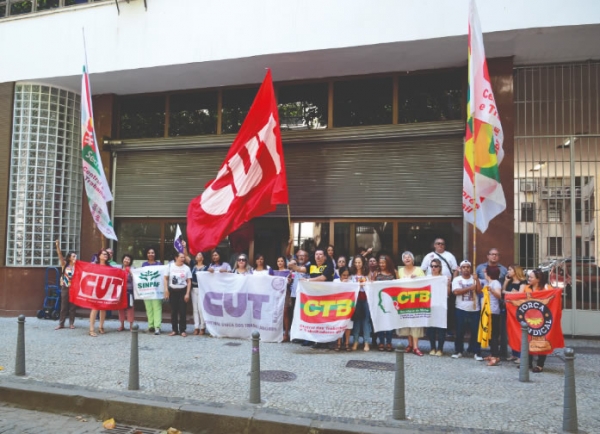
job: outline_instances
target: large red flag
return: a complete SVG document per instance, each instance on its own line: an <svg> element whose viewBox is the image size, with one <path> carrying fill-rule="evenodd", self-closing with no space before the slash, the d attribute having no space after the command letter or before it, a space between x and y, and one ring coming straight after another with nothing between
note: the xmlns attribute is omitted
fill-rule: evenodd
<svg viewBox="0 0 600 434"><path fill-rule="evenodd" d="M100 265L81 261L77 261L71 283L69 294L70 301L78 306L85 308L103 310L118 310L127 308L128 303L127 298L127 272L121 269L105 265Z"/></svg>
<svg viewBox="0 0 600 434"><path fill-rule="evenodd" d="M251 219L275 210L277 204L288 204L288 194L285 167L280 133L278 113L270 70L269 70L241 127L215 179L206 184L205 191L189 203L187 218L187 227L188 247L192 254L214 248L226 236Z"/></svg>
<svg viewBox="0 0 600 434"><path fill-rule="evenodd" d="M525 321L528 326L529 352L535 354L551 354L555 349L564 347L564 338L561 325L562 307L562 290L558 289L538 291L530 293L508 293L505 297L507 313L507 326L509 345L515 351L521 351L521 329L520 322Z"/></svg>

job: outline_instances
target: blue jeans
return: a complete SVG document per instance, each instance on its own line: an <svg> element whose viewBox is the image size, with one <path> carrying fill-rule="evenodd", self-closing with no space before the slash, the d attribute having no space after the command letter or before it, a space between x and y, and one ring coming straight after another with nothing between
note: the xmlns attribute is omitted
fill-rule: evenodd
<svg viewBox="0 0 600 434"><path fill-rule="evenodd" d="M369 342L371 335L371 330L370 313L368 304L366 300L357 300L357 309L360 304L363 304L364 317L360 320L354 322L352 333L354 338L354 343L358 343L359 335L362 325L363 335L363 343L371 343Z"/></svg>
<svg viewBox="0 0 600 434"><path fill-rule="evenodd" d="M468 327L471 335L469 343L468 352L478 355L480 354L480 345L477 341L480 317L480 312L478 311L471 312L462 310L457 308L455 311L456 325L455 348L455 353L462 353L464 350L464 335Z"/></svg>
<svg viewBox="0 0 600 434"><path fill-rule="evenodd" d="M392 344L392 332L391 330L389 331L381 331L377 333L378 340L380 345L387 344Z"/></svg>

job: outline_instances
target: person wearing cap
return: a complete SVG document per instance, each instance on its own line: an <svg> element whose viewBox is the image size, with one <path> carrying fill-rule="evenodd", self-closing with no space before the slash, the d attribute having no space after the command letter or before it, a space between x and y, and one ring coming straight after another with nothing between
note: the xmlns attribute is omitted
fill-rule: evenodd
<svg viewBox="0 0 600 434"><path fill-rule="evenodd" d="M464 336L467 326L470 331L470 337L469 346L466 352L474 354L475 360L482 361L480 345L477 341L480 316L480 304L477 294L481 293L481 286L478 278L472 274L472 264L467 260L463 260L460 264L460 274L452 280L452 291L456 297L455 306L455 322L456 326L455 347L455 353L452 358L459 358L463 357L464 345Z"/></svg>

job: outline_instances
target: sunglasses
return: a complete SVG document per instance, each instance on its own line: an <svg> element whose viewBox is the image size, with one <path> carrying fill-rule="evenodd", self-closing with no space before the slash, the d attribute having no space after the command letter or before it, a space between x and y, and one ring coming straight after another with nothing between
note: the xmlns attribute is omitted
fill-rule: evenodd
<svg viewBox="0 0 600 434"><path fill-rule="evenodd" d="M437 265L431 265L431 268L441 268L441 266Z"/></svg>
<svg viewBox="0 0 600 434"><path fill-rule="evenodd" d="M246 262L247 261L246 258L239 258L238 261L241 261Z"/></svg>

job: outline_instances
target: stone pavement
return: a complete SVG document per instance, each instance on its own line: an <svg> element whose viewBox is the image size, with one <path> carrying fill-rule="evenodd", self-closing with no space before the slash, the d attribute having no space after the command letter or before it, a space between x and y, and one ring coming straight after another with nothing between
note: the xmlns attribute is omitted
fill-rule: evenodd
<svg viewBox="0 0 600 434"><path fill-rule="evenodd" d="M407 422L391 421L395 354L375 351L337 352L329 350L316 350L294 344L261 344L261 371L286 371L273 379L294 378L286 382L262 382L262 405L248 405L251 341L194 336L183 337L167 337L168 326L163 325L163 335L157 336L139 333L140 391L127 391L130 347L130 332L116 332L118 321L107 321L106 334L93 338L87 335L87 321L77 318L76 329L54 330L56 321L26 318L26 377L15 377L14 372L17 326L17 318L0 318L0 367L0 387L54 388L84 395L98 392L110 396L182 407L202 406L247 414L253 411L290 419L309 419L318 423L339 423L366 432L396 428L394 432L428 431L433 432L506 432L553 433L562 431L564 366L562 349L548 357L544 373L530 373L530 383L518 382L519 369L511 362L503 362L499 367L489 367L470 358L450 359L453 342L446 343L445 357L405 355ZM598 381L600 340L567 340L566 345L576 349L577 406L580 431L600 433L600 390ZM420 346L424 353L428 352L428 345L424 340Z"/></svg>

